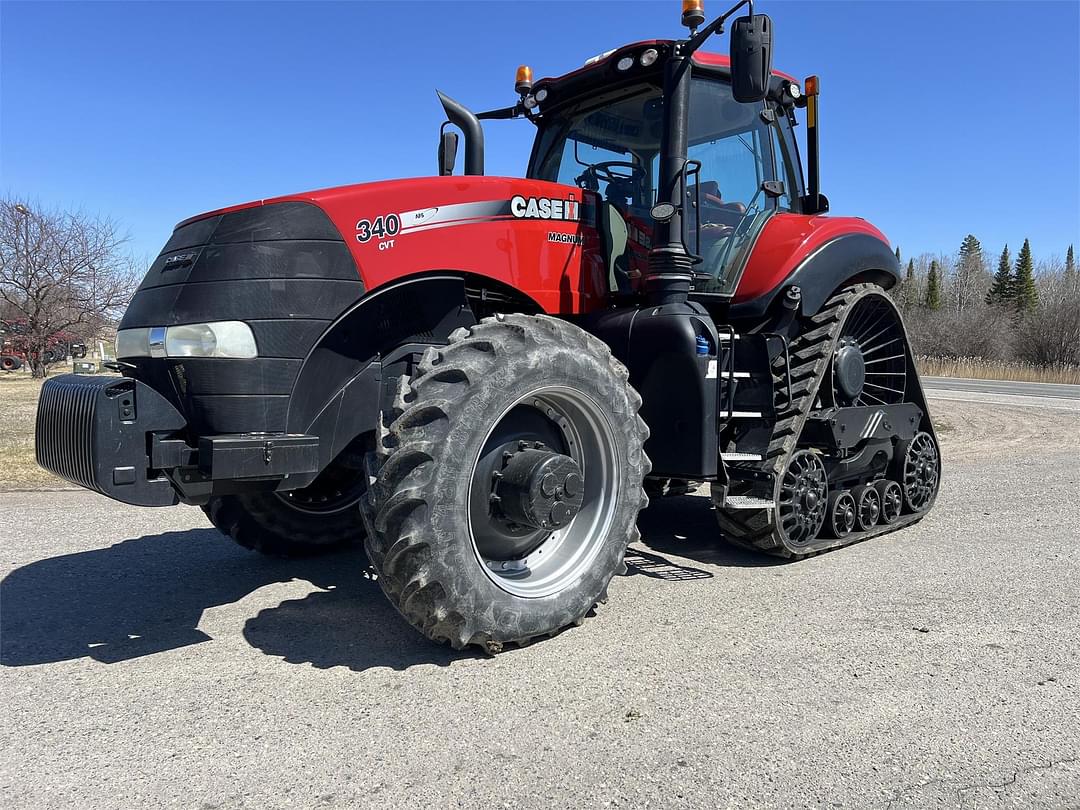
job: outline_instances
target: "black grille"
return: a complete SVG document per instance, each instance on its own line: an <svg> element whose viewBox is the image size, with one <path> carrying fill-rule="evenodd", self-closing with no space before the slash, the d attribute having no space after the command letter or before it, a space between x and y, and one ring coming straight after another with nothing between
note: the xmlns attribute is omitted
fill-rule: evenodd
<svg viewBox="0 0 1080 810"><path fill-rule="evenodd" d="M62 378L48 380L43 387L38 405L35 440L37 462L45 469L71 482L86 488L102 492L96 480L93 456L93 444L96 406L101 390L108 385L123 385L125 381L110 377L76 377L69 375Z"/></svg>

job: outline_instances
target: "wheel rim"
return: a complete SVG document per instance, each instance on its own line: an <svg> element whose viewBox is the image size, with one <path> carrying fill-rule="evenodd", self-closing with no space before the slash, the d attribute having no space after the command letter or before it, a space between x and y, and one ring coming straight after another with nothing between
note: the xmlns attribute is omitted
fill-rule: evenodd
<svg viewBox="0 0 1080 810"><path fill-rule="evenodd" d="M827 504L827 485L825 469L821 460L817 454L803 450L794 455L783 477L779 501L779 520L786 537L792 544L799 545L811 542L818 534L825 520Z"/></svg>
<svg viewBox="0 0 1080 810"><path fill-rule="evenodd" d="M537 598L560 592L578 580L589 569L603 545L615 517L621 486L617 473L622 465L615 433L600 405L582 392L562 386L544 386L523 395L510 404L495 421L485 437L480 452L473 462L468 494L468 532L477 558L487 577L501 589L518 597ZM581 501L565 524L557 528L520 524L506 515L498 498L505 454L521 443L532 445L521 450L539 449L572 462L580 472L581 494L562 502ZM562 461L564 471L573 469Z"/></svg>
<svg viewBox="0 0 1080 810"><path fill-rule="evenodd" d="M860 494L858 500L858 523L861 530L868 530L877 524L881 513L881 503L876 489L872 487L867 487Z"/></svg>
<svg viewBox="0 0 1080 810"><path fill-rule="evenodd" d="M912 440L907 449L904 466L904 496L909 508L917 512L926 508L932 500L936 492L939 479L939 463L936 445L932 437L927 432L920 432Z"/></svg>
<svg viewBox="0 0 1080 810"><path fill-rule="evenodd" d="M840 537L846 536L854 527L856 514L855 501L849 492L844 491L836 494L832 500L831 519L831 527L835 536Z"/></svg>
<svg viewBox="0 0 1080 810"><path fill-rule="evenodd" d="M276 493L279 499L292 509L306 514L319 515L335 514L357 506L368 489L368 478L362 467L362 459L350 450L346 450L311 483L305 488Z"/></svg>
<svg viewBox="0 0 1080 810"><path fill-rule="evenodd" d="M905 336L902 323L892 303L882 296L869 295L856 303L845 322L838 339L831 366L832 389L834 404L848 406L876 406L898 404L905 400L908 371Z"/></svg>
<svg viewBox="0 0 1080 810"><path fill-rule="evenodd" d="M898 520L901 514L903 505L903 491L900 485L894 481L880 482L877 486L881 504L881 519L883 523L890 524Z"/></svg>

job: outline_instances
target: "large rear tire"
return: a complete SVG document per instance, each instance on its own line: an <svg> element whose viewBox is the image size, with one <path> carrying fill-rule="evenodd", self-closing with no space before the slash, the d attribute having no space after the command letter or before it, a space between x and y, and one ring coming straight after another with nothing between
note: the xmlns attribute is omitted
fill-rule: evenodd
<svg viewBox="0 0 1080 810"><path fill-rule="evenodd" d="M636 514L648 503L641 485L651 466L642 448L649 432L638 415L641 399L629 385L627 372L601 341L567 322L543 316L505 315L453 333L447 346L428 349L410 379L400 378L393 409L386 414L371 466L378 474L369 491L365 513L369 523L366 547L383 592L407 620L428 638L460 649L473 644L495 653L508 643L523 643L580 622L606 596L610 579L622 569L626 545L637 537Z"/></svg>
<svg viewBox="0 0 1080 810"><path fill-rule="evenodd" d="M303 557L332 552L362 541L365 531L359 505L367 490L367 479L363 469L363 451L347 449L310 485L304 489L279 493L264 492L215 497L201 508L217 529L243 547L269 556L286 557Z"/></svg>

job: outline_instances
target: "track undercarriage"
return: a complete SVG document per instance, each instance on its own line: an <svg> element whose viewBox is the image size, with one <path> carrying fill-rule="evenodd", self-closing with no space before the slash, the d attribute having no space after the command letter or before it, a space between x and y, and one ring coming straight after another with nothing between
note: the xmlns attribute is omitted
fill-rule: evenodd
<svg viewBox="0 0 1080 810"><path fill-rule="evenodd" d="M878 285L860 284L841 290L813 317L791 324L791 340L783 339L783 352L768 348L770 335L731 336L723 377L727 377L727 421L720 440L728 481L712 484L712 495L724 538L736 544L786 558L798 558L870 538L918 522L933 503L940 480L940 454L899 312ZM752 354L754 343L769 356L770 380L758 380L738 370L739 360Z"/></svg>

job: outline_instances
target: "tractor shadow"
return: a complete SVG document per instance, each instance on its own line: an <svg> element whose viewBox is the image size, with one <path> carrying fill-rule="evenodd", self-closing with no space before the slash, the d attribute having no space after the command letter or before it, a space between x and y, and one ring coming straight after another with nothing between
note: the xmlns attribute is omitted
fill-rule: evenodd
<svg viewBox="0 0 1080 810"><path fill-rule="evenodd" d="M205 610L234 603L266 585L304 580L321 589L300 599L286 600L246 620L242 633L247 643L269 655L321 667L344 665L357 671L380 666L401 670L419 664L448 665L458 659L474 656L429 643L402 620L367 574L366 558L361 551L347 551L308 560L283 560L268 558L240 549L211 529L196 529L131 539L106 548L45 559L14 570L0 582L0 664L11 667L54 663L86 657L110 665L213 640L197 627Z"/></svg>
<svg viewBox="0 0 1080 810"><path fill-rule="evenodd" d="M713 573L687 565L670 557L680 558L723 568L729 567L740 568L766 567L783 564L781 560L730 545L723 540L706 488L702 485L698 494L652 499L650 506L639 515L638 526L642 536L640 543L629 548L626 559L629 575L639 574L669 581L683 581L712 578Z"/></svg>
<svg viewBox="0 0 1080 810"><path fill-rule="evenodd" d="M376 666L402 670L420 664L449 665L457 660L480 656L472 651L459 652L429 642L405 623L372 580L362 550L346 551L314 559L279 560L244 551L208 528L164 533L127 540L108 547L41 560L16 569L0 581L0 664L13 668L87 658L110 665L213 640L198 627L205 610L234 603L265 586L298 580L309 582L319 590L265 609L243 622L242 636L248 644L268 655L321 668L344 666L359 672ZM706 497L684 496L660 500L639 516L642 540L627 552L627 576L641 575L671 582L711 579L715 572L685 564L688 560L721 567L768 566L769 560L723 544Z"/></svg>

